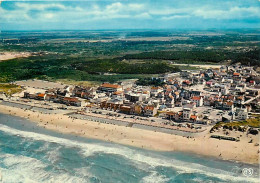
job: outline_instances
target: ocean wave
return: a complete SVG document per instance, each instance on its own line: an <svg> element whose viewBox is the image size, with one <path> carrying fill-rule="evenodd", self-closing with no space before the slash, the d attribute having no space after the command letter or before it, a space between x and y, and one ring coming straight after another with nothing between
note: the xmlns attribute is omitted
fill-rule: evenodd
<svg viewBox="0 0 260 183"><path fill-rule="evenodd" d="M60 182L77 183L88 182L87 178L91 177L91 174L87 173L87 169L84 169L84 174L82 170L77 174L81 176L73 176L72 174L63 172L59 173L55 173L45 170L48 165L37 159L25 156L20 156L9 154L3 154L5 155L0 155L1 160L2 158L2 163L9 169L1 167L2 180L7 183L10 182L36 183L41 182L53 183L54 182Z"/></svg>
<svg viewBox="0 0 260 183"><path fill-rule="evenodd" d="M142 179L141 182L144 183L155 183L153 182L159 183L163 183L169 181L170 179L165 177L165 176L157 174L159 173L155 171L152 171L151 174L150 174Z"/></svg>
<svg viewBox="0 0 260 183"><path fill-rule="evenodd" d="M18 135L26 138L30 138L35 140L57 143L69 147L76 147L81 149L84 156L87 157L91 156L97 153L102 153L118 155L123 157L126 159L130 160L138 166L140 166L144 168L151 167L153 168L162 166L163 167L169 167L174 169L181 173L196 173L205 175L209 177L217 178L223 180L228 180L236 182L258 182L258 178L250 177L235 176L228 172L220 169L212 168L196 163L191 163L169 158L152 156L142 152L124 146L120 146L116 145L112 147L107 145L95 143L96 144L89 143L85 143L73 140L51 136L46 135L32 132L17 130L4 125L0 125L0 130L7 133L14 135ZM157 175L152 173L149 175L151 176ZM146 178L149 180L149 177Z"/></svg>

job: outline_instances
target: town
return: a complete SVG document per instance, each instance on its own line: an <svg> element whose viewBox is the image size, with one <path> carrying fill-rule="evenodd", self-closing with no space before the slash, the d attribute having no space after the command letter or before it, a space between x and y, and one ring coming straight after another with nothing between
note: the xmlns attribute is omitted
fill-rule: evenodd
<svg viewBox="0 0 260 183"><path fill-rule="evenodd" d="M233 0L208 1L198 0L159 0L125 1L121 0L39 1L22 0L18 1L0 0L0 165L0 183L7 182L104 183L161 183L202 182L259 183L260 127L260 26L260 0L237 1Z"/></svg>
<svg viewBox="0 0 260 183"><path fill-rule="evenodd" d="M21 94L8 99L9 104L13 105L18 103L23 104L37 106L48 112L53 111L61 111L70 112L71 117L85 119L100 122L127 126L140 125L153 127L157 127L170 130L178 130L186 132L203 132L211 126L219 122L228 122L244 120L255 117L250 113L259 113L260 91L256 81L258 74L252 67L236 64L212 69L189 71L184 71L176 73L167 73L151 80L160 80L163 86L146 86L136 85L134 80L126 80L115 84L105 83L96 87L86 87L67 85L52 82L37 80L19 81L15 82L25 90Z"/></svg>

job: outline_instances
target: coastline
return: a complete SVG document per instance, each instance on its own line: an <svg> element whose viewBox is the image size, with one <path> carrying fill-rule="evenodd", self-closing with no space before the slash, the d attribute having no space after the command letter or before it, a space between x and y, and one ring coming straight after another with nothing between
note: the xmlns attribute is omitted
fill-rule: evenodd
<svg viewBox="0 0 260 183"><path fill-rule="evenodd" d="M227 141L210 138L210 133L203 136L192 138L152 131L147 130L101 123L78 119L73 119L68 116L61 114L42 114L39 112L35 112L18 108L2 105L0 104L0 112L2 113L16 116L26 118L40 126L50 130L56 131L62 133L69 134L116 143L152 150L161 151L176 151L192 153L200 155L212 157L220 159L241 162L251 164L258 164L259 155L257 152L259 148L243 140L239 142Z"/></svg>

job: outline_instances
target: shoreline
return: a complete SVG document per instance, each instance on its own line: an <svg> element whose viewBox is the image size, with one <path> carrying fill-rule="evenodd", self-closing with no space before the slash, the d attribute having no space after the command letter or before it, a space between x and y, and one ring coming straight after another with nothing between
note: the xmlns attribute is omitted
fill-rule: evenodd
<svg viewBox="0 0 260 183"><path fill-rule="evenodd" d="M251 164L258 164L259 156L258 152L258 147L245 141L236 142L214 139L210 138L208 133L200 137L189 138L177 135L169 134L141 129L100 123L79 119L73 119L63 114L41 114L40 112L36 112L8 106L0 104L0 112L2 113L25 118L44 128L65 134L70 134L95 139L121 144L157 151L175 151L191 153L204 156L217 158L217 159L233 161Z"/></svg>

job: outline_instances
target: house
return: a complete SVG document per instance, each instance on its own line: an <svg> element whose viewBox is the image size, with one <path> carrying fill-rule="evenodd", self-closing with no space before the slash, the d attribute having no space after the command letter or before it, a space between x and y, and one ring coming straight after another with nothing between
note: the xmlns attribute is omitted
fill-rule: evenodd
<svg viewBox="0 0 260 183"><path fill-rule="evenodd" d="M196 104L194 103L190 103L183 106L183 116L182 116L184 120L190 120L190 117L193 111L196 107Z"/></svg>
<svg viewBox="0 0 260 183"><path fill-rule="evenodd" d="M163 88L159 87L151 87L151 96L157 96L158 94L159 93L163 91Z"/></svg>
<svg viewBox="0 0 260 183"><path fill-rule="evenodd" d="M207 81L206 84L209 88L210 87L213 85L213 82L211 81Z"/></svg>
<svg viewBox="0 0 260 183"><path fill-rule="evenodd" d="M240 120L246 120L248 117L247 109L245 107L244 109L240 108L236 110L236 114L235 119Z"/></svg>
<svg viewBox="0 0 260 183"><path fill-rule="evenodd" d="M103 83L105 84L102 84L99 88L100 91L114 93L112 92L122 91L123 90L121 85L107 83Z"/></svg>
<svg viewBox="0 0 260 183"><path fill-rule="evenodd" d="M142 99L141 94L139 93L134 93L130 92L132 93L125 94L125 98L131 102L135 102L143 100Z"/></svg>
<svg viewBox="0 0 260 183"><path fill-rule="evenodd" d="M191 115L190 118L191 123L192 122L196 122L197 120L197 116L195 115Z"/></svg>
<svg viewBox="0 0 260 183"><path fill-rule="evenodd" d="M58 96L55 94L46 94L45 99L45 100L49 101L58 102Z"/></svg>
<svg viewBox="0 0 260 183"><path fill-rule="evenodd" d="M27 92L24 92L24 98L35 99L37 95L38 94L31 94Z"/></svg>
<svg viewBox="0 0 260 183"><path fill-rule="evenodd" d="M155 116L157 113L157 108L153 106L145 106L144 109L144 115L147 116Z"/></svg>
<svg viewBox="0 0 260 183"><path fill-rule="evenodd" d="M203 93L200 91L190 91L190 95L191 97L195 96L199 96Z"/></svg>
<svg viewBox="0 0 260 183"><path fill-rule="evenodd" d="M203 106L203 97L199 96L195 96L191 98L191 102L195 103L197 107Z"/></svg>
<svg viewBox="0 0 260 183"><path fill-rule="evenodd" d="M75 106L79 106L77 107L81 106L81 102L78 98L68 97L64 97L62 101L62 103L67 104L65 105Z"/></svg>
<svg viewBox="0 0 260 183"><path fill-rule="evenodd" d="M240 75L240 73L234 72L233 75L233 77L239 77Z"/></svg>
<svg viewBox="0 0 260 183"><path fill-rule="evenodd" d="M184 108L183 111L183 119L185 120L189 120L191 116L192 112L193 111L189 108Z"/></svg>
<svg viewBox="0 0 260 183"><path fill-rule="evenodd" d="M170 111L166 113L166 118L170 120L178 121L182 119L181 116L182 116L182 112L177 113L179 112L174 112Z"/></svg>
<svg viewBox="0 0 260 183"><path fill-rule="evenodd" d="M112 93L112 98L124 97L123 96L123 91L117 91Z"/></svg>
<svg viewBox="0 0 260 183"><path fill-rule="evenodd" d="M190 86L192 84L191 81L187 80L184 80L182 83L183 86Z"/></svg>
<svg viewBox="0 0 260 183"><path fill-rule="evenodd" d="M40 93L36 95L35 99L38 100L44 100L45 98L45 94L44 93Z"/></svg>
<svg viewBox="0 0 260 183"><path fill-rule="evenodd" d="M121 105L119 109L120 112L126 114L131 114L132 112L132 107L127 105Z"/></svg>
<svg viewBox="0 0 260 183"><path fill-rule="evenodd" d="M138 104L135 104L134 106L133 113L137 115L139 115L143 114L143 109L142 105Z"/></svg>
<svg viewBox="0 0 260 183"><path fill-rule="evenodd" d="M233 110L234 107L233 102L224 102L222 108L224 110Z"/></svg>
<svg viewBox="0 0 260 183"><path fill-rule="evenodd" d="M166 101L165 103L166 107L171 108L175 107L175 101L173 97L167 100Z"/></svg>

